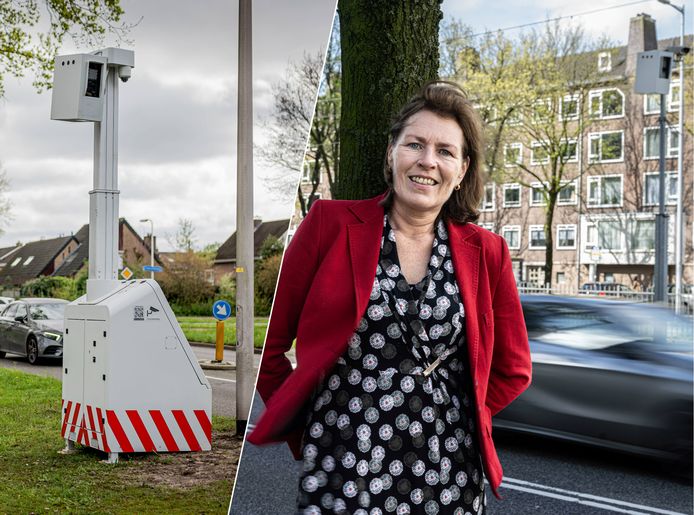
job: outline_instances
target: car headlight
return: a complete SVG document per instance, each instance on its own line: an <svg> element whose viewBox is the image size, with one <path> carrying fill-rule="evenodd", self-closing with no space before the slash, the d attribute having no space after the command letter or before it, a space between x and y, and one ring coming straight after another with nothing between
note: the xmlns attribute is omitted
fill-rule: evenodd
<svg viewBox="0 0 694 515"><path fill-rule="evenodd" d="M57 341L61 338L62 335L58 333L48 332L42 332L41 335L45 338L52 340Z"/></svg>

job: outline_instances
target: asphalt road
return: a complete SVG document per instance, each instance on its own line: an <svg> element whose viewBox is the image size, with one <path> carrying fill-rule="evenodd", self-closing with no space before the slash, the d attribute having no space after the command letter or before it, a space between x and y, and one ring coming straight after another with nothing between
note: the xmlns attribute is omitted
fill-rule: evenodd
<svg viewBox="0 0 694 515"><path fill-rule="evenodd" d="M236 390L236 370L203 370L212 387L212 414L236 418L235 402ZM30 365L25 358L9 354L4 359L0 359L0 367L14 369L34 374L62 379L62 371L61 360L47 360L40 364L35 366ZM206 345L190 345L199 360L209 360L214 358L214 347ZM224 356L225 361L235 362L235 352L225 349ZM260 357L257 353L254 357L254 368L256 372L259 365Z"/></svg>
<svg viewBox="0 0 694 515"><path fill-rule="evenodd" d="M595 450L582 446L555 442L538 438L522 437L509 433L495 433L494 437L506 477L499 492L503 498L500 502L488 491L488 514L518 515L531 514L564 515L620 513L639 514L693 514L692 482L676 478L660 464L642 458ZM285 445L259 447L246 443L243 450L231 507L231 514L293 514L298 480L299 463L294 461ZM256 396L250 422L255 420L262 409L262 401Z"/></svg>

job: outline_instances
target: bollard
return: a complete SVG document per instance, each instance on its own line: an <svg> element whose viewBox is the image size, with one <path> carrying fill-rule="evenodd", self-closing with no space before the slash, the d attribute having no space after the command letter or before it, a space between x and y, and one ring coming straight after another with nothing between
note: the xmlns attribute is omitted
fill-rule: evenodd
<svg viewBox="0 0 694 515"><path fill-rule="evenodd" d="M216 340L215 361L219 362L223 361L224 339L224 322L218 320L216 323Z"/></svg>

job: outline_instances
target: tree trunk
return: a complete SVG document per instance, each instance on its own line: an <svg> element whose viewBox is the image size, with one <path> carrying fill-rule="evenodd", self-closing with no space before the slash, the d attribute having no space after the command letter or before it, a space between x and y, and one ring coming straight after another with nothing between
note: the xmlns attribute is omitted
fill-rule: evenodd
<svg viewBox="0 0 694 515"><path fill-rule="evenodd" d="M548 192L548 200L545 215L546 215L544 227L546 243L545 261L544 270L544 281L545 285L549 284L551 288L552 281L553 259L553 234L552 230L554 213L559 192L554 190Z"/></svg>
<svg viewBox="0 0 694 515"><path fill-rule="evenodd" d="M371 0L339 0L338 7L340 19L342 70L342 98L340 140L340 173L337 178L336 199L360 199L374 196L384 191L383 167L391 118L402 106L426 81L437 78L439 62L438 41L438 26L442 17L441 0L395 0L375 3Z"/></svg>

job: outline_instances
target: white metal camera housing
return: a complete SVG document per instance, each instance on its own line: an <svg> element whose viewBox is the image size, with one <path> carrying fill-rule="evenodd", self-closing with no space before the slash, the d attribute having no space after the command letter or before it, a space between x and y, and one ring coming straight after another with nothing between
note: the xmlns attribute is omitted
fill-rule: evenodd
<svg viewBox="0 0 694 515"><path fill-rule="evenodd" d="M653 50L638 53L637 60L636 80L634 90L636 93L645 94L668 94L669 92L673 59L675 55L670 51Z"/></svg>
<svg viewBox="0 0 694 515"><path fill-rule="evenodd" d="M128 66L120 66L118 69L118 75L122 82L126 82L131 78L132 74L132 67Z"/></svg>
<svg viewBox="0 0 694 515"><path fill-rule="evenodd" d="M52 90L51 119L67 121L92 121L97 122L102 120L107 69L107 61L106 57L87 54L77 54L73 55L58 56L55 61L53 89Z"/></svg>

